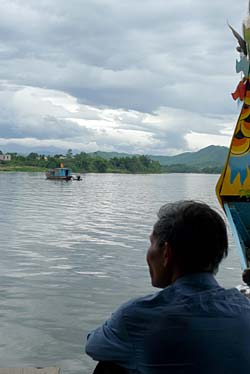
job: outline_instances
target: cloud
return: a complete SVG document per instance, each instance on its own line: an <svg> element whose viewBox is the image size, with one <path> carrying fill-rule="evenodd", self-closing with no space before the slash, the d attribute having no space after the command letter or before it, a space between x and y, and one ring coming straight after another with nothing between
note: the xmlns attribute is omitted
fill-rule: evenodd
<svg viewBox="0 0 250 374"><path fill-rule="evenodd" d="M0 88L0 100L3 104L0 110L0 148L13 150L15 143L18 149L27 145L27 152L31 148L65 150L71 148L76 152L89 152L98 150L153 154L173 154L181 150L198 148L197 141L193 134L199 133L203 135L203 143L205 137L229 138L230 129L232 118L228 116L204 116L198 113L172 108L163 107L152 113L144 113L133 110L99 108L79 103L76 98L58 91L31 87L13 86L5 83ZM192 139L196 145L192 145Z"/></svg>
<svg viewBox="0 0 250 374"><path fill-rule="evenodd" d="M125 0L121 2L114 0L71 0L38 1L2 0L0 6L0 138L8 142L4 144L5 150L13 141L30 149L29 139L33 139L48 147L57 146L85 150L94 149L166 154L199 148L199 140L193 134L200 134L208 140L200 142L200 146L208 142L226 141L229 135L222 133L235 126L237 107L229 98L239 79L234 70L235 50L236 43L226 24L227 18L239 32L247 4L242 0L237 2L230 0L226 3L216 1L184 0L169 1L159 0Z"/></svg>

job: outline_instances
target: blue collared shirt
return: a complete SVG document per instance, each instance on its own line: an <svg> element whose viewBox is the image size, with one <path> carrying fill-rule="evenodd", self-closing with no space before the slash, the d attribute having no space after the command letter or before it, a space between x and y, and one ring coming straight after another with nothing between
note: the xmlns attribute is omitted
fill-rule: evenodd
<svg viewBox="0 0 250 374"><path fill-rule="evenodd" d="M97 361L112 361L128 369L128 373L157 374L169 373L180 374L221 374L250 373L250 302L236 289L227 290L219 286L211 273L200 273L186 276L178 279L170 286L155 294L130 301L121 306L104 325L91 332L88 336L85 352Z"/></svg>

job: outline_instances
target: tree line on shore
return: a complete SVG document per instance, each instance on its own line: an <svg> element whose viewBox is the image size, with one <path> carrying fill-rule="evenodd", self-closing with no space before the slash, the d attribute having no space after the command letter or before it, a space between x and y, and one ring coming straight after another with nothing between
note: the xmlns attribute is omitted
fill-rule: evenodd
<svg viewBox="0 0 250 374"><path fill-rule="evenodd" d="M28 170L31 168L38 171L59 167L62 162L65 167L71 168L73 172L78 173L131 173L203 173L216 174L221 172L221 167L219 166L204 167L197 165L176 164L168 165L161 165L159 161L151 160L150 156L144 155L121 157L113 157L109 159L93 154L89 154L82 152L78 154L73 154L70 148L65 155L60 154L50 155L43 155L33 152L25 156L17 153L9 153L11 156L11 161L1 163L0 167L6 170L15 168L17 169Z"/></svg>
<svg viewBox="0 0 250 374"><path fill-rule="evenodd" d="M63 163L65 167L71 168L73 172L89 173L93 172L102 173L110 172L129 173L157 173L161 172L160 162L151 160L149 157L144 155L128 157L120 157L122 158L115 157L108 160L99 156L91 155L83 152L73 155L72 151L68 149L66 155L58 154L51 156L40 155L33 152L26 156L15 153L9 153L11 156L11 161L5 162L3 165L13 167L31 167L41 169L50 169L58 167Z"/></svg>

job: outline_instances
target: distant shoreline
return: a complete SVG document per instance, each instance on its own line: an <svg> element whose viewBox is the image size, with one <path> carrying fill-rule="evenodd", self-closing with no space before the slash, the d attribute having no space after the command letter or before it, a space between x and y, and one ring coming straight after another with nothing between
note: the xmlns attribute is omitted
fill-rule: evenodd
<svg viewBox="0 0 250 374"><path fill-rule="evenodd" d="M48 169L41 168L39 167L27 166L0 166L0 172L34 172L44 172Z"/></svg>
<svg viewBox="0 0 250 374"><path fill-rule="evenodd" d="M188 152L174 156L165 156L133 155L108 152L98 152L91 154L82 152L78 154L73 154L70 148L65 155L59 154L53 156L47 155L43 155L32 152L26 156L15 153L11 153L2 156L8 156L8 159L0 161L0 172L45 172L50 169L56 168L63 164L74 173L102 173L137 174L163 174L176 173L181 174L185 173L214 174L221 174L228 150L224 147L210 146L196 152Z"/></svg>
<svg viewBox="0 0 250 374"><path fill-rule="evenodd" d="M98 172L94 171L90 172L76 171L73 173L78 174L97 174L95 173L104 174L131 174L129 175L138 174L144 175L153 174L211 174L220 174L220 171L212 170L202 170L204 169L199 170L194 168L195 169L191 170L188 168L189 169L180 171L181 170L176 170L172 167L170 171L165 171L165 170L154 172L150 171L146 172L146 171L142 172L136 171L138 172L121 171L123 170L119 171L118 170L114 171L108 170L104 172ZM50 169L31 166L0 166L0 173L15 172L35 172L44 173Z"/></svg>

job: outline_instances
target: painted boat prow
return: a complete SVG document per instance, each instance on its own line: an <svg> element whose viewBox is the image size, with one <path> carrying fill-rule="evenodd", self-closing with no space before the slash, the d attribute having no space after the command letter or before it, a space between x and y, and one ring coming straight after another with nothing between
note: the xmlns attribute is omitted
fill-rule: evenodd
<svg viewBox="0 0 250 374"><path fill-rule="evenodd" d="M225 165L216 186L216 191L217 197L226 215L233 234L238 251L240 259L241 266L243 270L250 267L250 57L249 53L250 49L250 10L248 15L243 22L244 39L238 34L237 39L239 43L238 49L240 52L240 61L236 61L236 71L242 73L242 78L236 90L232 95L234 99L239 99L242 103L242 108L233 134L231 143ZM230 27L235 37L236 34L230 25Z"/></svg>

